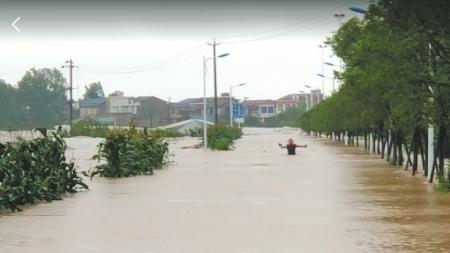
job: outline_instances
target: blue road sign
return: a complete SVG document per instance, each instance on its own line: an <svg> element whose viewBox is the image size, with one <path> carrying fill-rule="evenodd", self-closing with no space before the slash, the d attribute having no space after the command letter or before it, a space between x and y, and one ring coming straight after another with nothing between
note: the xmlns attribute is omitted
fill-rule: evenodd
<svg viewBox="0 0 450 253"><path fill-rule="evenodd" d="M233 104L233 118L244 118L245 116L245 109L243 104Z"/></svg>

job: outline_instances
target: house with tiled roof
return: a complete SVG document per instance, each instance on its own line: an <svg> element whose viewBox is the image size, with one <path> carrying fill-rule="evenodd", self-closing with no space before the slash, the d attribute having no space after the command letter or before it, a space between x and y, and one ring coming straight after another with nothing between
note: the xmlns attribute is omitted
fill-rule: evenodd
<svg viewBox="0 0 450 253"><path fill-rule="evenodd" d="M79 100L80 118L84 119L87 118L98 120L101 118L107 117L108 112L107 99L103 98L87 98L80 101Z"/></svg>
<svg viewBox="0 0 450 253"><path fill-rule="evenodd" d="M177 103L170 104L170 117L176 122L184 121L190 119L203 119L204 111L204 106L203 108L204 101L202 96L198 98L190 98L182 100ZM218 116L219 122L224 123L229 123L230 103L230 98L228 93L224 93L217 97L218 112ZM206 115L208 121L214 122L215 118L214 111L214 97L206 97ZM237 103L236 99L232 98L233 104Z"/></svg>

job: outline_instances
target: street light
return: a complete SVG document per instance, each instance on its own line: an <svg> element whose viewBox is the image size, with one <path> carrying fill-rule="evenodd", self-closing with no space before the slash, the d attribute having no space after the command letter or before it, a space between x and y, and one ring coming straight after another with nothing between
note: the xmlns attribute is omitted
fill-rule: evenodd
<svg viewBox="0 0 450 253"><path fill-rule="evenodd" d="M229 112L230 110L230 126L233 127L233 113L232 108L233 110L232 105L233 107L232 102L232 90L233 88L243 86L247 84L245 83L240 83L240 84L232 86L230 86L229 99L230 97L229 101L230 107Z"/></svg>
<svg viewBox="0 0 450 253"><path fill-rule="evenodd" d="M360 7L350 7L349 10L350 10L357 13L362 14L366 14L367 12L367 10Z"/></svg>
<svg viewBox="0 0 450 253"><path fill-rule="evenodd" d="M321 53L322 69L322 75L324 75L324 48L327 46L323 45L319 45L319 48L321 48ZM322 79L322 90L324 94L325 92L325 85L323 77Z"/></svg>
<svg viewBox="0 0 450 253"><path fill-rule="evenodd" d="M341 25L341 21L343 17L344 19L345 15L344 13L337 13L333 15L335 16L333 17L336 17L338 19L339 25L340 26Z"/></svg>
<svg viewBox="0 0 450 253"><path fill-rule="evenodd" d="M322 78L325 78L331 80L332 80L332 93L334 93L335 89L335 78L331 78L326 76L322 74L318 74L316 75Z"/></svg>
<svg viewBox="0 0 450 253"><path fill-rule="evenodd" d="M203 125L203 145L204 149L207 149L207 114L206 109L207 111L206 92L206 81L207 65L207 61L217 58L221 58L225 57L229 55L229 53L224 53L215 57L211 57L207 58L203 55L203 94L203 120L204 120Z"/></svg>

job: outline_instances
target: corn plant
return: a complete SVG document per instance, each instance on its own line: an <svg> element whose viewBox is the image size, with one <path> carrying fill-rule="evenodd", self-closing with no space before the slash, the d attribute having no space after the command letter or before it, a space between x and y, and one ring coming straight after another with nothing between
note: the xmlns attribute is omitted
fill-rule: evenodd
<svg viewBox="0 0 450 253"><path fill-rule="evenodd" d="M47 132L40 129L44 137L28 141L24 140L19 140L13 143L9 142L4 144L0 144L0 209L21 210L20 206L28 204L33 204L42 201L60 200L65 192L76 192L81 189L88 189L88 187L78 175L74 163L66 161L65 152L67 147L62 137L62 132L51 133L51 136L47 136Z"/></svg>
<svg viewBox="0 0 450 253"><path fill-rule="evenodd" d="M161 138L153 138L146 132L138 132L134 128L113 130L107 137L105 142L99 145L98 152L93 158L98 160L101 163L87 174L92 177L98 175L106 177L126 177L144 174L151 175L154 169L158 169L168 162L167 158L168 152L168 143Z"/></svg>

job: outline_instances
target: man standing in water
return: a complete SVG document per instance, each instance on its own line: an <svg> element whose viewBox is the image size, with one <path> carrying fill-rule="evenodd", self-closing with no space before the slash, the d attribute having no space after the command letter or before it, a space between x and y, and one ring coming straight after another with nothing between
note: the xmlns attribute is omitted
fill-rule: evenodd
<svg viewBox="0 0 450 253"><path fill-rule="evenodd" d="M296 155L296 148L299 147L305 148L308 146L306 145L299 145L295 144L292 138L288 139L288 144L284 146L280 143L279 142L279 147L282 148L286 148L288 152L288 155Z"/></svg>

